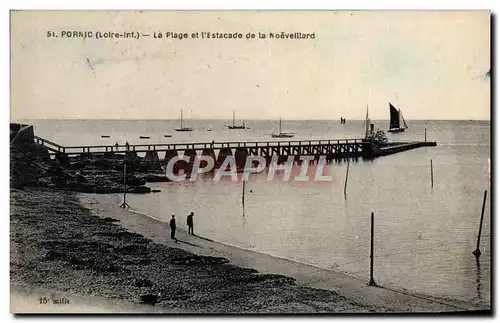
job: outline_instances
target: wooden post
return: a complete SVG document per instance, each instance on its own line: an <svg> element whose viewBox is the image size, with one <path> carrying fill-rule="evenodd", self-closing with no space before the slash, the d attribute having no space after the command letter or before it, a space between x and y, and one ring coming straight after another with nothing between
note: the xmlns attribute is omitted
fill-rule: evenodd
<svg viewBox="0 0 500 323"><path fill-rule="evenodd" d="M243 181L242 186L242 215L244 218L245 214L245 181L243 177L242 177ZM241 175L243 176L245 174Z"/></svg>
<svg viewBox="0 0 500 323"><path fill-rule="evenodd" d="M424 128L425 133L424 136L424 141L427 142L427 130L428 129Z"/></svg>
<svg viewBox="0 0 500 323"><path fill-rule="evenodd" d="M484 216L485 205L487 196L487 190L485 190L481 214L479 230L477 241L476 251L475 249L473 252L477 259L481 254L479 247L480 245L480 240L482 229L483 220Z"/></svg>
<svg viewBox="0 0 500 323"><path fill-rule="evenodd" d="M123 180L124 186L124 191L123 202L120 206L120 207L125 208L129 208L129 206L126 202L126 193L127 189L126 174L126 163L124 159L124 182Z"/></svg>
<svg viewBox="0 0 500 323"><path fill-rule="evenodd" d="M348 174L349 170L350 161L348 158L348 163L346 172L346 176L344 188L344 195L345 199L347 198L346 195L347 182L348 178Z"/></svg>
<svg viewBox="0 0 500 323"><path fill-rule="evenodd" d="M432 159L430 159L430 163L431 179L431 187L433 187L433 164Z"/></svg>
<svg viewBox="0 0 500 323"><path fill-rule="evenodd" d="M371 228L370 247L370 280L368 284L368 286L372 286L377 287L373 277L373 273L374 255L374 214L375 213L371 212Z"/></svg>

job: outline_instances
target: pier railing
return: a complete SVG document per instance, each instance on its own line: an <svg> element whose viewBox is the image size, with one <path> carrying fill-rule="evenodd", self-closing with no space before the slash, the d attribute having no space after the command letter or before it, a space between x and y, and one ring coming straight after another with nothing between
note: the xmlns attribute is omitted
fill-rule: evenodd
<svg viewBox="0 0 500 323"><path fill-rule="evenodd" d="M362 144L362 139L338 139L334 140L317 140L295 141L270 141L240 142L236 141L232 142L207 142L166 144L149 144L119 145L101 145L79 146L73 146L63 147L49 141L43 139L43 143L52 145L52 148L58 151L70 154L106 152L124 153L128 151L142 152L176 150L178 151L191 149L198 150L206 149L243 148L278 147L304 146L327 145L343 145Z"/></svg>
<svg viewBox="0 0 500 323"><path fill-rule="evenodd" d="M58 152L65 153L65 147L62 146L46 139L36 136L34 136L34 139L35 143L39 144L45 147L51 151L54 152Z"/></svg>

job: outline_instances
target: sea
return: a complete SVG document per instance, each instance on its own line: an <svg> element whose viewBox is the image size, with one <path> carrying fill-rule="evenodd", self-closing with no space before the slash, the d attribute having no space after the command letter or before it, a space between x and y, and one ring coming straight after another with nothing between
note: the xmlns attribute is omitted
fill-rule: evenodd
<svg viewBox="0 0 500 323"><path fill-rule="evenodd" d="M490 182L491 130L490 121L439 121L409 120L405 133L387 134L389 141L429 140L438 142L436 147L424 147L368 161L363 159L327 164L324 169L333 179L326 182L300 182L280 180L279 171L272 182L267 180L268 172L251 175L245 186L244 207L242 202L243 182L213 181L213 175L207 174L194 181L151 183L147 185L162 192L142 195L127 195L127 202L133 209L166 221L175 213L178 226L186 230L186 216L194 211L195 234L234 246L281 257L331 270L339 271L368 282L370 259L370 214L374 213L374 279L379 285L418 294L459 300L483 306L491 306L491 205ZM179 126L179 120L24 120L34 126L35 134L64 146L94 145L135 144L245 141L275 141L270 134L278 131L278 120L246 120L246 130L228 130L226 125L232 124L232 120L187 120L184 124L195 129L191 132L174 132ZM282 120L282 131L295 133L294 140L359 139L364 135L364 120L348 120L344 125L337 121L303 120ZM476 247L485 190L487 194L480 244L481 255L478 262L472 253ZM387 131L389 122L385 120L374 120L375 127ZM431 185L431 159L433 167L433 181ZM139 139L147 135L151 139Z"/></svg>

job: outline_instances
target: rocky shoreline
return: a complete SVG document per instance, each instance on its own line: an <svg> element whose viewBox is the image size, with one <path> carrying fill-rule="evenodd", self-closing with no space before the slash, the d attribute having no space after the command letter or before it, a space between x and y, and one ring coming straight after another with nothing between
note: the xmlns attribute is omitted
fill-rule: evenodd
<svg viewBox="0 0 500 323"><path fill-rule="evenodd" d="M87 193L123 193L125 189L124 180L126 181L128 193L136 193L140 194L151 193L151 189L144 185L148 182L164 182L169 180L158 165L149 163L139 158L135 160L127 160L122 156L117 155L112 158L107 158L103 155L85 155L78 157L69 157L64 160L57 158L51 159L46 150L33 142L22 146L11 145L10 150L11 170L11 187L17 188L30 187L41 187ZM124 163L128 164L126 179L124 179Z"/></svg>

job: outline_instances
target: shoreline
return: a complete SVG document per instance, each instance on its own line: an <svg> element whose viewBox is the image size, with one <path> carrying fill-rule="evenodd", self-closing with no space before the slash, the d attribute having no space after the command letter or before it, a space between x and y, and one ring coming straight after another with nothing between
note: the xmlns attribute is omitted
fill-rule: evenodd
<svg viewBox="0 0 500 323"><path fill-rule="evenodd" d="M429 295L423 295L398 289L392 286L371 287L367 286L366 282L342 272L324 268L282 257L244 248L198 236L188 236L186 231L178 228L177 235L181 243L176 244L168 240L169 224L156 217L131 209L126 210L118 207L121 201L120 197L116 196L80 193L79 197L82 204L90 208L99 216L108 216L120 220L120 224L127 229L153 239L158 243L175 246L200 255L209 256L224 257L228 259L230 263L238 266L254 268L261 273L277 274L291 277L303 286L333 291L350 299L363 306L385 308L390 311L402 312L465 311L487 310L487 308L456 299L436 297ZM164 237L159 236L164 231Z"/></svg>
<svg viewBox="0 0 500 323"><path fill-rule="evenodd" d="M11 188L11 232L10 264L11 301L25 301L16 290L25 289L69 295L84 299L98 297L123 304L115 312L122 313L124 306L128 312L143 313L140 309L134 311L135 305L128 308L126 304L139 303L143 295L159 295L156 306L177 312L203 314L362 313L382 311L389 312L386 308L361 305L333 291L312 288L297 284L293 278L282 275L259 272L250 266L238 266L223 257L191 252L189 248L220 255L225 251L208 248L205 239L191 242L179 235L182 243L176 244L172 240L162 244L159 240L166 239L165 231L158 221L131 213L117 207L107 211L102 208L105 204L88 200L91 209L82 205L79 194L65 191L31 188L20 190ZM32 309L22 313L41 313L34 294L30 295ZM59 305L61 313L75 313L75 306L71 310ZM144 234L135 233L130 225L136 225ZM94 313L110 313L109 309L101 309ZM41 312L49 313L51 309L47 308ZM264 259L260 256L254 259Z"/></svg>

